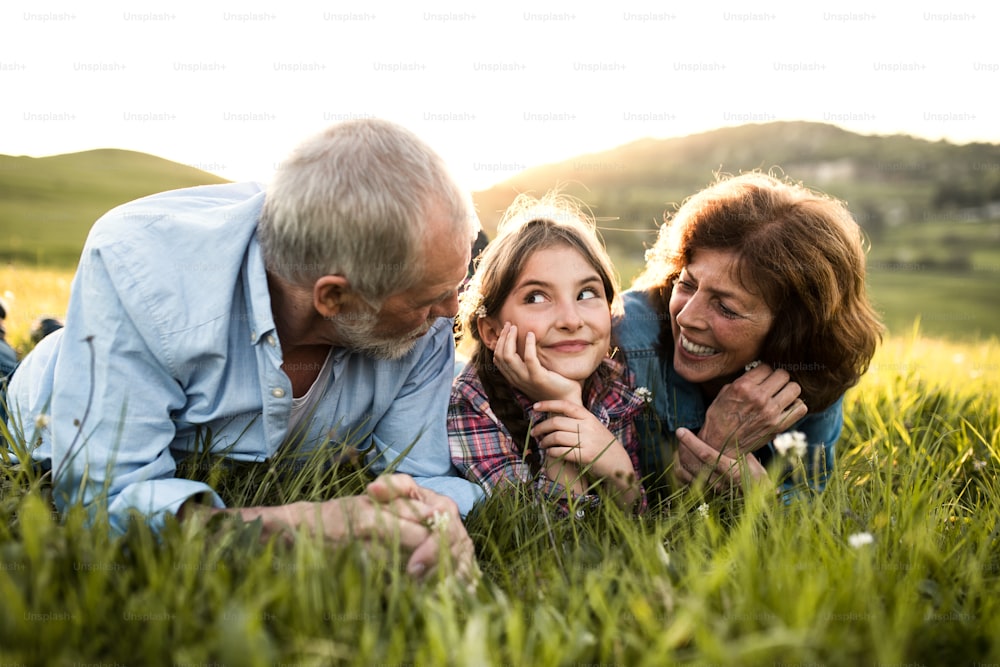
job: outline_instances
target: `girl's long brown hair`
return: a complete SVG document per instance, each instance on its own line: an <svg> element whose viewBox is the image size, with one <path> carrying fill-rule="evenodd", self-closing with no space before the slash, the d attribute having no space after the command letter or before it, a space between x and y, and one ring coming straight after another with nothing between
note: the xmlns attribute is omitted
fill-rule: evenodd
<svg viewBox="0 0 1000 667"><path fill-rule="evenodd" d="M551 192L539 199L523 194L518 196L507 210L498 226L496 238L488 244L479 257L474 274L462 295L460 311L456 322L461 345L465 348L485 390L492 410L509 432L515 444L524 448L526 460L534 472L539 471L539 458L536 445L529 435L531 425L512 388L493 362L493 353L482 340L477 322L482 314L496 315L515 286L533 252L557 246L567 246L578 252L598 272L613 314L621 311L615 270L597 232L593 221L573 199ZM596 371L606 381L602 384L607 387L614 373L607 364L601 364ZM586 400L590 380L582 393Z"/></svg>

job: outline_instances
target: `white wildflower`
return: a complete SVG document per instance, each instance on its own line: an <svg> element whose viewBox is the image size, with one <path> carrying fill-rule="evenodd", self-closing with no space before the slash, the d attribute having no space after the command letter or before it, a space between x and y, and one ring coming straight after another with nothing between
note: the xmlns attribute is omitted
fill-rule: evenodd
<svg viewBox="0 0 1000 667"><path fill-rule="evenodd" d="M774 446L779 455L784 457L790 455L796 458L801 458L806 454L808 443L804 433L797 431L790 431L776 436L773 441Z"/></svg>
<svg viewBox="0 0 1000 667"><path fill-rule="evenodd" d="M36 417L35 424L36 429L40 430L45 429L50 424L50 418L47 414L41 413Z"/></svg>
<svg viewBox="0 0 1000 667"><path fill-rule="evenodd" d="M658 544L657 547L657 554L661 563L665 566L669 566L671 562L671 558L669 554L664 547L664 545Z"/></svg>
<svg viewBox="0 0 1000 667"><path fill-rule="evenodd" d="M872 544L874 542L874 538L872 534L868 532L861 532L850 535L847 539L850 546L856 549L866 545Z"/></svg>
<svg viewBox="0 0 1000 667"><path fill-rule="evenodd" d="M445 512L435 511L431 517L426 520L427 527L432 531L439 532L439 533L447 531L449 525L451 520L451 515Z"/></svg>
<svg viewBox="0 0 1000 667"><path fill-rule="evenodd" d="M707 503L703 503L696 508L700 516L704 518L707 518L709 514L709 506Z"/></svg>
<svg viewBox="0 0 1000 667"><path fill-rule="evenodd" d="M988 464L986 460L973 460L973 468L978 471L986 468Z"/></svg>
<svg viewBox="0 0 1000 667"><path fill-rule="evenodd" d="M478 318L484 318L488 316L487 308L481 304L476 308L475 312Z"/></svg>
<svg viewBox="0 0 1000 667"><path fill-rule="evenodd" d="M653 399L652 392L648 388L644 387L637 387L635 390L635 395L641 400L645 403L651 403Z"/></svg>

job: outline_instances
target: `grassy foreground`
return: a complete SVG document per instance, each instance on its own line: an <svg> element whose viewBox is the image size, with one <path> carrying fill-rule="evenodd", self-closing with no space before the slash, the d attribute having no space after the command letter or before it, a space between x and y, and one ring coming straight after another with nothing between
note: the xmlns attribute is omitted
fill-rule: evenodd
<svg viewBox="0 0 1000 667"><path fill-rule="evenodd" d="M711 499L694 492L679 494L643 518L627 518L610 506L577 519L559 520L549 510L516 497L496 498L467 519L484 575L478 590L468 591L442 572L431 582L411 582L395 557L368 557L357 547L334 549L304 537L295 544L261 543L254 524L171 524L159 541L139 524L121 539L84 526L81 511L54 518L41 479L8 467L0 502L0 664L299 665L876 665L981 665L1000 662L1000 402L996 379L1000 365L1000 343L953 344L916 337L888 339L861 385L849 393L837 477L822 495L785 505L769 493L753 491L736 500ZM251 483L226 485L219 468L206 465L204 471L238 501L320 498L356 490L363 480L354 473L338 484L332 476L300 474L284 485L262 468Z"/></svg>

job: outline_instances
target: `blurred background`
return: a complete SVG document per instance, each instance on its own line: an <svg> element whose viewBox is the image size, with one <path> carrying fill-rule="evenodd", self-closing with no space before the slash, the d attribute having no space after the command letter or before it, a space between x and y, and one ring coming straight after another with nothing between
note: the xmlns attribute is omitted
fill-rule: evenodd
<svg viewBox="0 0 1000 667"><path fill-rule="evenodd" d="M223 180L267 180L296 141L336 121L377 115L410 127L441 153L473 197L488 233L514 195L559 187L590 205L627 287L666 212L714 179L715 172L776 171L846 201L869 239L870 291L892 334L921 333L966 341L1000 334L1000 129L993 92L1000 82L1000 58L992 45L1000 9L982 2L955 2L944 10L926 3L877 9L861 4L769 3L766 11L729 0L713 3L624 2L594 6L571 2L479 4L434 3L411 7L389 2L339 2L331 8L300 2L252 2L231 6L190 2L81 5L16 0L0 11L0 85L6 93L0 117L0 291L8 306L8 337L21 341L34 318L63 309L73 269L90 225L109 207L155 191Z"/></svg>

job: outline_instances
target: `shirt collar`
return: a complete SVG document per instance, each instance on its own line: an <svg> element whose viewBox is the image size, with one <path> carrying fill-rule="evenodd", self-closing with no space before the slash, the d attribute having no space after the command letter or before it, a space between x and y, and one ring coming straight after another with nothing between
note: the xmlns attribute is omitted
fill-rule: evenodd
<svg viewBox="0 0 1000 667"><path fill-rule="evenodd" d="M256 345L276 331L272 310L265 265L256 231L251 238L244 262L244 295L250 332L250 343Z"/></svg>

